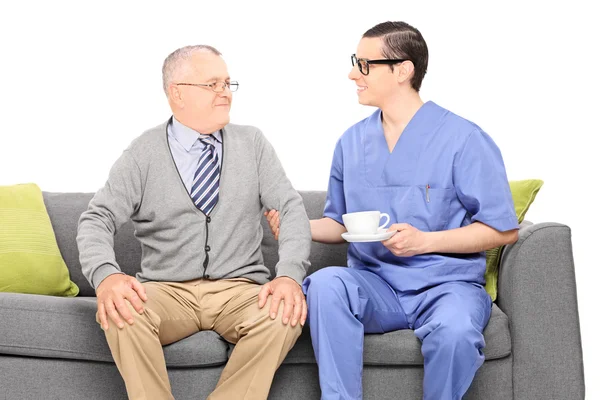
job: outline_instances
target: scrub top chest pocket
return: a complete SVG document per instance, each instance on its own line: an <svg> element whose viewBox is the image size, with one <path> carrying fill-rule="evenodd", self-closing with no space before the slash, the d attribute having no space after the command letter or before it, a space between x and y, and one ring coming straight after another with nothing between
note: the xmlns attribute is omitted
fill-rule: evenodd
<svg viewBox="0 0 600 400"><path fill-rule="evenodd" d="M413 196L416 213L412 216L415 222L414 226L423 231L427 231L431 232L445 230L447 226L450 214L450 202L454 195L454 189L440 187L436 185L422 184L413 187Z"/></svg>

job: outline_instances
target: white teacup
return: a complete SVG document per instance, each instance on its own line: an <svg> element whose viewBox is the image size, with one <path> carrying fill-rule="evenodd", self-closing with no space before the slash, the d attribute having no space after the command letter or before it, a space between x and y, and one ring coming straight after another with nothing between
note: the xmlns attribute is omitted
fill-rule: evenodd
<svg viewBox="0 0 600 400"><path fill-rule="evenodd" d="M379 229L386 227L390 220L389 214L376 211L364 211L360 212L350 213L342 215L343 222L349 234L361 234L372 235L377 234ZM379 225L382 217L386 218L385 223Z"/></svg>

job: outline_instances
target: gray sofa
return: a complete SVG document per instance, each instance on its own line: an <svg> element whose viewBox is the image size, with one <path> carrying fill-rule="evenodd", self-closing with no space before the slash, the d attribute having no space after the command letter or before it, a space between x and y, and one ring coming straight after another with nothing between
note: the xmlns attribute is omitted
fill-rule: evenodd
<svg viewBox="0 0 600 400"><path fill-rule="evenodd" d="M470 399L584 399L583 367L570 228L557 223L523 224L518 242L507 247L503 255L499 280L499 295L485 333L485 363L478 373L466 397ZM62 254L70 270L72 280L80 286L81 294L75 298L0 293L0 399L20 400L35 399L107 399L114 400L127 398L123 382L113 362L102 331L95 321L96 304L93 290L81 274L75 238L78 219L92 197L90 193L44 193L44 198ZM366 336L364 355L364 399L418 399L422 397L421 383L423 374L419 340L409 330ZM177 400L206 398L216 383L232 347L212 331L198 333L164 348L174 395ZM318 399L320 395L317 371L307 326L303 334L278 371L271 390L270 399ZM132 225L128 223L119 231L115 240L117 259L125 272L132 275L138 270L141 254L140 245L134 237ZM327 265L345 265L347 246L312 244L312 271ZM325 192L301 192L309 217L316 218L322 214ZM277 258L277 245L265 226L263 249L266 265L272 268Z"/></svg>

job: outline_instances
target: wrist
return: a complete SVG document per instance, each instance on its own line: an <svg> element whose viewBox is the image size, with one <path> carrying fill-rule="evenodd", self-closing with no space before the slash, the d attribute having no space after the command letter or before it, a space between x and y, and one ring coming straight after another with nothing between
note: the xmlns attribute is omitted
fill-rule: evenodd
<svg viewBox="0 0 600 400"><path fill-rule="evenodd" d="M272 280L284 280L284 279L294 283L300 286L301 288L301 284L295 279L289 276L285 275L281 275Z"/></svg>
<svg viewBox="0 0 600 400"><path fill-rule="evenodd" d="M431 253L435 253L436 251L437 245L436 245L439 234L439 232L424 232L424 238L423 243L422 254Z"/></svg>

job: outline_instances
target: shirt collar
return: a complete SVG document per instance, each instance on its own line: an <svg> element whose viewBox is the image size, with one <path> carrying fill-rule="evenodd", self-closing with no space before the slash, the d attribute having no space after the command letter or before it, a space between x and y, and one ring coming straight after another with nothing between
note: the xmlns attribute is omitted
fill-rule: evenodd
<svg viewBox="0 0 600 400"><path fill-rule="evenodd" d="M202 134L184 125L180 122L174 117L172 119L172 129L173 137L183 146L185 150L189 152L193 146L199 138L212 138L222 144L222 138L220 130L208 135Z"/></svg>

